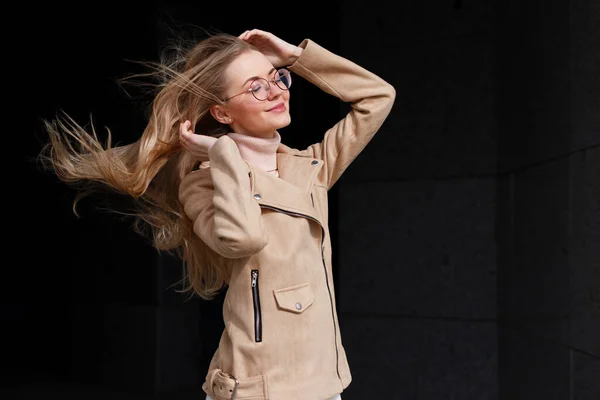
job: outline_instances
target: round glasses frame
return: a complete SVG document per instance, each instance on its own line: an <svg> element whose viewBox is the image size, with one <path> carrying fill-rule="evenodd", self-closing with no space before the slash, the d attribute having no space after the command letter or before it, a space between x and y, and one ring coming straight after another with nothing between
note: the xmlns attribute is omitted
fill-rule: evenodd
<svg viewBox="0 0 600 400"><path fill-rule="evenodd" d="M257 78L252 81L249 89L234 95L222 100L224 103L231 99L238 96L245 94L249 92L259 101L263 101L267 100L270 94L271 88L270 82L275 84L282 90L286 91L290 88L292 83L291 72L285 68L281 68L275 71L273 79L268 80L264 78ZM261 82L261 87L266 88L266 94L265 98L259 98L254 88L255 82ZM282 77L286 77L288 82L287 87L282 81Z"/></svg>

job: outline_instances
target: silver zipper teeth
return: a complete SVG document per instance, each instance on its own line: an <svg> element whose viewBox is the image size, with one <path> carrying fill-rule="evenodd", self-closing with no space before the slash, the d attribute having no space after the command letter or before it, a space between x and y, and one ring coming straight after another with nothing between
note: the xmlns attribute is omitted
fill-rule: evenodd
<svg viewBox="0 0 600 400"><path fill-rule="evenodd" d="M336 351L336 370L338 377L341 382L341 377L339 371L339 356L337 338L337 328L335 322L335 318L333 305L333 301L327 273L327 269L324 258L324 246L325 230L321 223L315 218L305 214L292 212L279 208L272 206L261 204L258 205L261 207L270 209L290 215L295 216L304 217L312 220L316 222L321 227L322 231L321 251L322 257L322 261L325 272L326 282L329 296L330 300L330 304L332 313L332 318L334 326L334 335Z"/></svg>

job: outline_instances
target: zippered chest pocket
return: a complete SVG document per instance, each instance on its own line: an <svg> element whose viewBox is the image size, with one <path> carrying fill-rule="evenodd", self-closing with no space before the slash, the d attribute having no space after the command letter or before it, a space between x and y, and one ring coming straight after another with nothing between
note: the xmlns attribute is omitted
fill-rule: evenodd
<svg viewBox="0 0 600 400"><path fill-rule="evenodd" d="M254 330L255 342L262 342L262 316L260 304L259 276L259 270L253 269L251 272L251 284L253 305L254 325Z"/></svg>

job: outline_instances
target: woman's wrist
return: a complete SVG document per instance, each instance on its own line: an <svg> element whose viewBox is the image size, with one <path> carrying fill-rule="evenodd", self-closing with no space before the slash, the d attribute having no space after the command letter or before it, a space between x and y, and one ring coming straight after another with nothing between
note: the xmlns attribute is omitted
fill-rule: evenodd
<svg viewBox="0 0 600 400"><path fill-rule="evenodd" d="M295 48L291 55L288 59L287 65L291 65L295 63L301 55L303 50L301 47L295 46Z"/></svg>

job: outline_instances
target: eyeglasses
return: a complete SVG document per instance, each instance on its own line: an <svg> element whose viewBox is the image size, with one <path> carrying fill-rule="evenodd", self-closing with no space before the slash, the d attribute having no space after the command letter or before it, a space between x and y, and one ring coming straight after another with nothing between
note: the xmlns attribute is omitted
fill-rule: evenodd
<svg viewBox="0 0 600 400"><path fill-rule="evenodd" d="M258 101L264 101L268 99L271 89L270 82L274 83L282 90L287 90L291 87L292 80L290 71L284 68L281 68L275 72L273 79L269 80L262 78L257 78L252 81L250 88L242 92L227 98L222 101L225 102L237 96L250 92Z"/></svg>

